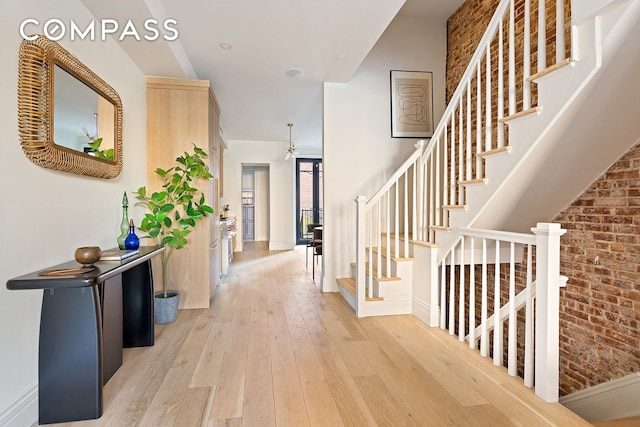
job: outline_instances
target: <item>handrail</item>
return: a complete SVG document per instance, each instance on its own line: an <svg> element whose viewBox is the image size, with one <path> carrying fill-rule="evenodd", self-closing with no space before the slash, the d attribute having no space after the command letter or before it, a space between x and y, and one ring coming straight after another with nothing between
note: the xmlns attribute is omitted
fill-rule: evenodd
<svg viewBox="0 0 640 427"><path fill-rule="evenodd" d="M448 124L447 118L451 116L456 109L458 104L455 100L460 100L466 88L466 82L472 78L477 69L477 64L481 62L482 58L493 39L506 12L512 0L502 0L498 6L474 53L471 58L470 62L462 76L459 83L450 100L441 119L435 129L429 145L425 151L425 155L431 151L435 141L443 132Z"/></svg>
<svg viewBox="0 0 640 427"><path fill-rule="evenodd" d="M416 149L402 165L396 169L396 171L392 174L384 185L367 201L366 205L369 206L378 201L413 164L419 159L423 152L425 141L420 139L415 145Z"/></svg>

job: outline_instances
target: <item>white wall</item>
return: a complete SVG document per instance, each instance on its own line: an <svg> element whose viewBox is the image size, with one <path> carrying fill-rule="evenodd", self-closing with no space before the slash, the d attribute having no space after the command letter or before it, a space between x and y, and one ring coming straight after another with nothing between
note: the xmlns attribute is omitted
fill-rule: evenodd
<svg viewBox="0 0 640 427"><path fill-rule="evenodd" d="M229 204L230 208L230 215L237 216L237 235L242 237L241 208L241 188L242 166L268 165L269 222L268 227L269 249L274 250L292 250L295 244L294 195L295 189L294 180L295 162L291 160L284 161L284 150L288 144L284 142L262 141L228 141L229 148L224 152L224 195L221 199L220 205ZM242 241L238 239L237 251L242 251Z"/></svg>
<svg viewBox="0 0 640 427"><path fill-rule="evenodd" d="M571 19L573 23L578 23L584 20L595 12L599 10L609 4L615 0L572 0L571 5Z"/></svg>
<svg viewBox="0 0 640 427"><path fill-rule="evenodd" d="M122 174L113 180L98 179L44 169L30 162L20 149L17 121L17 79L18 50L20 44L19 25L26 18L32 17L44 21L55 16L68 22L72 17L77 22L88 22L93 18L79 0L31 0L27 2L4 2L0 8L0 32L3 41L0 51L0 127L0 160L0 192L2 199L0 222L3 227L3 241L0 247L0 325L2 340L0 355L0 425L24 426L36 422L38 332L42 291L8 291L5 285L8 279L73 259L74 249L80 246L95 245L105 248L115 247L121 216L122 191L133 191L146 182L146 105L144 76L122 51L115 41L67 41L63 39L60 43L118 91L124 107L124 162ZM142 215L137 208L130 207L130 217L138 222Z"/></svg>
<svg viewBox="0 0 640 427"><path fill-rule="evenodd" d="M354 199L360 195L371 196L414 149L415 139L394 139L390 137L390 70L421 71L432 71L434 82L434 115L436 124L445 109L444 95L446 40L446 25L444 21L399 16L391 24L351 80L347 83L324 83L324 146L323 151L324 171L325 209L323 290L328 291L336 290L335 278L350 276L349 263L355 260L355 228L356 206Z"/></svg>
<svg viewBox="0 0 640 427"><path fill-rule="evenodd" d="M265 241L269 240L270 206L269 175L269 168L264 166L254 167L255 187L255 241Z"/></svg>

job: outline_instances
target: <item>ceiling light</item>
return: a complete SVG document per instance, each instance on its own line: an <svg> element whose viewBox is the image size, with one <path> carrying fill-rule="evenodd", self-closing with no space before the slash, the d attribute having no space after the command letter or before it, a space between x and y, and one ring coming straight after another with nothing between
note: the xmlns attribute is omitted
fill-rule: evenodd
<svg viewBox="0 0 640 427"><path fill-rule="evenodd" d="M231 43L224 42L219 44L219 47L225 50L228 50L232 48L232 47Z"/></svg>
<svg viewBox="0 0 640 427"><path fill-rule="evenodd" d="M344 54L337 54L336 57L338 60L342 60L346 58L346 55Z"/></svg>
<svg viewBox="0 0 640 427"><path fill-rule="evenodd" d="M304 72L302 69L296 68L291 68L286 71L287 76L294 78L297 78L303 76Z"/></svg>
<svg viewBox="0 0 640 427"><path fill-rule="evenodd" d="M295 155L299 154L296 150L294 145L292 144L291 133L293 125L292 123L288 123L287 125L289 128L289 147L285 152L285 160L287 160L290 158L295 158Z"/></svg>

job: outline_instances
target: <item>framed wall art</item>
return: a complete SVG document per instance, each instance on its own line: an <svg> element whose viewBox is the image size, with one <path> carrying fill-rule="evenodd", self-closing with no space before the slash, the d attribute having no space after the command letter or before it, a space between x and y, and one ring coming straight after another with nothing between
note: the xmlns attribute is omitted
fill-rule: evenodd
<svg viewBox="0 0 640 427"><path fill-rule="evenodd" d="M391 70L390 74L391 92L391 137L396 138L428 138L432 136L434 131L433 114L433 77L432 72Z"/></svg>

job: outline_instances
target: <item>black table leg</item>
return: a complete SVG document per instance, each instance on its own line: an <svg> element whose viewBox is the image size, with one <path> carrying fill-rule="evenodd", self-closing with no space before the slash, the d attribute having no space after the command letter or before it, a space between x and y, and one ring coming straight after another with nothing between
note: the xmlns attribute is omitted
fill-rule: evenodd
<svg viewBox="0 0 640 427"><path fill-rule="evenodd" d="M105 385L119 368L122 364L123 356L123 319L122 278L120 274L107 280L99 285L101 297L102 305L103 345L103 379Z"/></svg>
<svg viewBox="0 0 640 427"><path fill-rule="evenodd" d="M154 289L151 262L150 260L138 265L122 273L123 305L123 345L125 348L146 346L150 346L154 345Z"/></svg>
<svg viewBox="0 0 640 427"><path fill-rule="evenodd" d="M52 290L44 289L40 328L39 357L39 423L44 424L99 418L102 414L103 373L102 368L102 324L99 295L97 286L68 288Z"/></svg>

